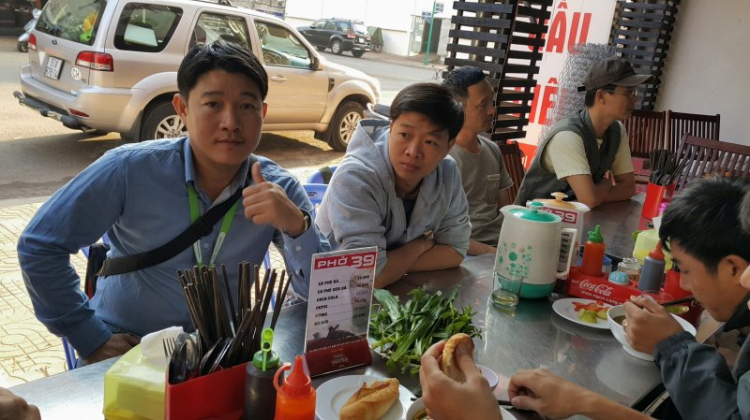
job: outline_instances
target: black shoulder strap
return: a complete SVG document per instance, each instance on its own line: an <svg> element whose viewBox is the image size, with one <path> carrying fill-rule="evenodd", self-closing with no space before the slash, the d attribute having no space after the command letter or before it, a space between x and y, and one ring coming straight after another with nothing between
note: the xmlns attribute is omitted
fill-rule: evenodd
<svg viewBox="0 0 750 420"><path fill-rule="evenodd" d="M135 271L157 265L170 259L189 247L199 239L211 233L215 224L223 217L236 201L241 197L244 187L240 187L235 193L222 203L210 209L175 238L161 246L153 250L130 256L106 259L97 275L104 276L119 274ZM250 184L252 165L258 160L254 155L250 155L249 160L248 181L245 185Z"/></svg>

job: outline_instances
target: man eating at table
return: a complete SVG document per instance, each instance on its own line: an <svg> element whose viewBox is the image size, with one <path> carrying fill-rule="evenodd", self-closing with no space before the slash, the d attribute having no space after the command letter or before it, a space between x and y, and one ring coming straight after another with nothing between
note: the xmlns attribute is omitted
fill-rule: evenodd
<svg viewBox="0 0 750 420"><path fill-rule="evenodd" d="M717 321L725 322L724 331L750 326L750 179L716 179L697 181L687 190L678 195L666 210L660 229L661 240L670 246L674 261L681 269L681 286L690 292ZM750 420L750 340L745 340L732 370L716 347L696 342L691 334L683 331L667 310L650 299L634 297L626 305L626 331L629 343L637 351L653 353L672 403L679 413L664 411L659 419L735 419ZM530 409L552 419L566 418L578 414L597 420L646 419L650 417L559 377L544 369L519 371L511 378L508 391L512 404L519 408ZM496 420L501 417L496 409L490 409L495 398L480 373L476 373L471 354L460 348L458 364L468 377L465 383L453 382L437 368L437 359L444 343L440 342L423 355L420 376L425 402L434 420L466 418L477 420Z"/></svg>
<svg viewBox="0 0 750 420"><path fill-rule="evenodd" d="M605 202L631 199L635 191L635 180L627 134L621 121L630 117L637 101L636 87L650 80L651 76L636 74L632 66L627 60L615 57L604 60L593 65L585 76L579 91L585 91L585 107L573 116L560 120L551 127L540 144L528 172L524 178L516 199L516 204L525 205L527 201L539 198L549 198L551 193L561 191L568 193L569 197L585 204L592 209Z"/></svg>
<svg viewBox="0 0 750 420"><path fill-rule="evenodd" d="M444 269L458 266L463 260L469 245L470 227L467 201L455 162L446 158L464 121L463 109L446 87L430 83L419 83L408 86L397 95L390 108L391 122L370 120L360 122L341 164L334 173L315 221L334 248L346 249L377 246L378 252L375 287L383 287L396 281L409 272Z"/></svg>
<svg viewBox="0 0 750 420"><path fill-rule="evenodd" d="M37 212L19 239L18 252L22 273L38 319L57 335L66 337L84 361L91 363L122 354L138 343L138 337L174 325L193 330L176 270L198 265L225 264L231 278L237 278L237 263L260 264L271 242L284 251L294 290L303 297L307 295L311 254L329 250L327 242L310 222L312 206L298 180L275 163L263 157L251 155L259 143L266 110L265 98L268 91L268 77L262 65L252 53L235 45L220 41L195 47L185 56L177 74L178 91L172 103L188 130L188 137L121 146L108 152L55 193ZM204 212L232 198L237 201L222 217L222 222L208 228L209 234L162 263L134 271L101 278L91 302L81 290L81 282L69 258L107 233L111 244L109 258L135 255L151 251L176 237Z"/></svg>
<svg viewBox="0 0 750 420"><path fill-rule="evenodd" d="M472 232L468 251L468 255L494 254L503 218L498 209L512 203L507 189L514 185L503 163L502 153L497 145L492 141L479 135L486 132L491 128L495 110L492 87L486 79L484 72L477 67L465 66L451 71L443 82L463 104L465 112L464 124L456 137L456 142L449 153L456 163L461 175L462 184L467 196Z"/></svg>

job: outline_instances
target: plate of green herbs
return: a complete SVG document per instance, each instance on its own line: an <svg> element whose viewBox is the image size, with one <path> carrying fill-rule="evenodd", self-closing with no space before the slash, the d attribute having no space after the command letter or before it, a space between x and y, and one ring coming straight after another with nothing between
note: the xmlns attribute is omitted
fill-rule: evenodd
<svg viewBox="0 0 750 420"><path fill-rule="evenodd" d="M455 287L448 296L439 291L431 295L421 287L408 292L408 301L401 305L398 297L383 289L375 289L373 294L380 306L378 310L372 310L369 330L372 348L388 359L386 365L391 373L399 371L403 374L407 372L415 376L419 371L421 355L432 345L457 333L465 333L472 337L481 337L481 331L471 322L474 314L470 305L460 309L453 305L459 289Z"/></svg>

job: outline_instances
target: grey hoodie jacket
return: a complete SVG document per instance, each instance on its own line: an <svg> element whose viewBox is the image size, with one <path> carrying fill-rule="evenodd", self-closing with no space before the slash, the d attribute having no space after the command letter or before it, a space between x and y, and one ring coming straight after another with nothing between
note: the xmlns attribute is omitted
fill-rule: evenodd
<svg viewBox="0 0 750 420"><path fill-rule="evenodd" d="M658 344L654 352L655 361L661 372L665 387L670 394L675 406L684 420L750 420L750 338L746 339L740 350L732 371L727 365L725 358L711 345L697 343L694 337L688 331L674 335ZM750 297L748 294L724 327L724 332L750 326L750 312L747 307L747 302Z"/></svg>
<svg viewBox="0 0 750 420"><path fill-rule="evenodd" d="M455 162L450 156L443 159L435 170L423 179L410 221L407 222L402 200L396 196L394 172L388 154L389 121L366 120L361 122L354 134L343 160L334 173L316 218L316 223L323 235L327 237L333 249L348 249L372 246L378 246L377 274L383 269L387 260L387 251L395 249L429 231L433 232L436 243L450 246L465 257L468 248L471 229L468 214L468 205Z"/></svg>

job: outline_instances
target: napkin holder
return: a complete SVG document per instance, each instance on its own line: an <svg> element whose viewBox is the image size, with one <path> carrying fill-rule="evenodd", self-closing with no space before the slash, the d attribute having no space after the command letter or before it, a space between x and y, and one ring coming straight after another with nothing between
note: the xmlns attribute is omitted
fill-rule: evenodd
<svg viewBox="0 0 750 420"><path fill-rule="evenodd" d="M164 420L164 395L165 391L164 382L164 367L145 362L140 345L137 345L116 361L107 371L104 376L104 394L103 415L109 420Z"/></svg>
<svg viewBox="0 0 750 420"><path fill-rule="evenodd" d="M206 376L201 376L175 385L169 384L166 380L165 420L188 420L209 418L227 420L238 420L243 417L244 405L245 378L247 362Z"/></svg>

